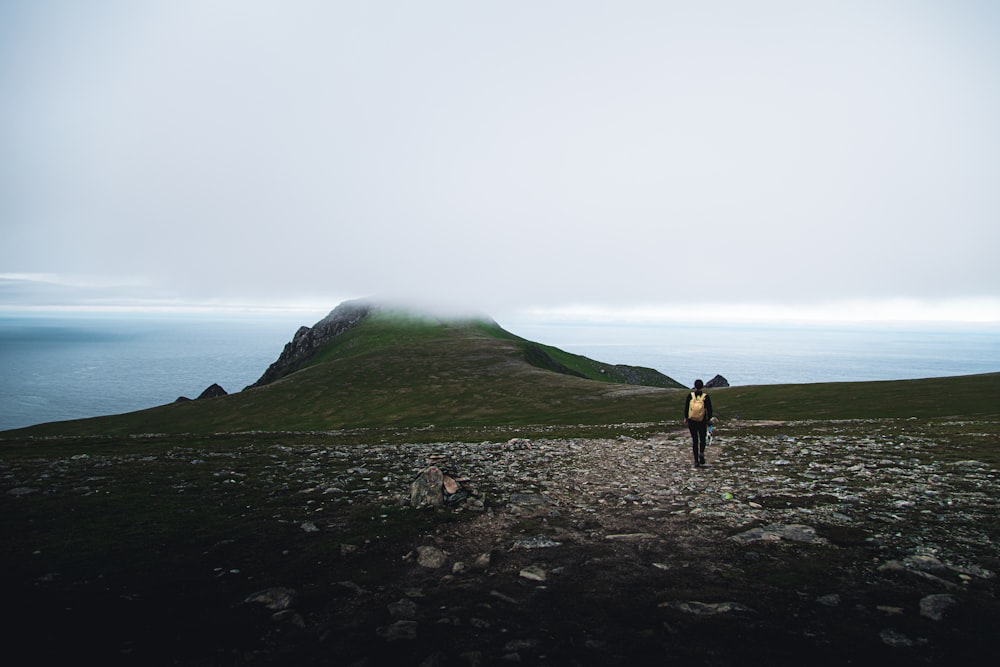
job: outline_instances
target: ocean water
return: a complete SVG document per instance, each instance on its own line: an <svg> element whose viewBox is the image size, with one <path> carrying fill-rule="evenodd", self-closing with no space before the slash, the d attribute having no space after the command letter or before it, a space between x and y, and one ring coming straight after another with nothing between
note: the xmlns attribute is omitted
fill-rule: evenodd
<svg viewBox="0 0 1000 667"><path fill-rule="evenodd" d="M100 316L47 316L28 317L0 316L0 430L46 422L122 413L174 402L180 395L194 398L215 382L232 394L257 380L301 325L313 325L321 316L184 317L160 315ZM1000 371L1000 327L908 327L716 325L668 324L641 327L586 324L550 324L528 321L499 322L517 335L605 362L652 367L685 384L722 374L733 385L799 383L936 377Z"/></svg>
<svg viewBox="0 0 1000 667"><path fill-rule="evenodd" d="M689 387L698 378L708 381L717 374L726 378L731 385L742 385L891 380L952 376L1000 371L1000 326L980 325L835 325L667 324L638 326L549 324L514 325L518 335L609 363L653 367Z"/></svg>
<svg viewBox="0 0 1000 667"><path fill-rule="evenodd" d="M255 382L278 356L301 324L312 325L319 317L303 322L301 317L187 317L156 315L104 316L47 316L29 317L0 317L0 430L54 421L123 413L170 403L182 395L193 399L214 382L219 384L231 394Z"/></svg>

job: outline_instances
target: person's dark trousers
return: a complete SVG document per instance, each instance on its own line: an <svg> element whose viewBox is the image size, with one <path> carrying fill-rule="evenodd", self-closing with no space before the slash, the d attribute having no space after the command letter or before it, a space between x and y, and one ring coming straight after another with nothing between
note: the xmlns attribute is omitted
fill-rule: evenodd
<svg viewBox="0 0 1000 667"><path fill-rule="evenodd" d="M694 462L698 464L704 463L704 454L707 441L707 429L708 425L706 421L696 421L688 419L688 425L692 438Z"/></svg>

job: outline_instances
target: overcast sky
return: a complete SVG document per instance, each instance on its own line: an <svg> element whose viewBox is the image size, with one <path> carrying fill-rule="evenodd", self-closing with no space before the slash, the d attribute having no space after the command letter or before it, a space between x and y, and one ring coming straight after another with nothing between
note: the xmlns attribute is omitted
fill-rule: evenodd
<svg viewBox="0 0 1000 667"><path fill-rule="evenodd" d="M342 299L372 295L410 295L475 306L489 312L592 313L613 307L634 317L811 313L1000 320L1000 2L955 0L710 2L545 0L378 2L211 0L0 0L0 306L247 304L331 308Z"/></svg>

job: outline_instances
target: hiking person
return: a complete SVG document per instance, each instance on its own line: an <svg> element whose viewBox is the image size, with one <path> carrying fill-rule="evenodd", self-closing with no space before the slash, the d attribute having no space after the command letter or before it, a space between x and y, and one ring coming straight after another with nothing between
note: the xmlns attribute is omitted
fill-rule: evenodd
<svg viewBox="0 0 1000 667"><path fill-rule="evenodd" d="M707 442L707 434L708 426L712 419L712 406L710 397L703 390L704 384L701 379L696 379L693 391L689 393L686 399L684 413L684 422L688 425L692 438L694 462L696 466L705 465L705 449Z"/></svg>

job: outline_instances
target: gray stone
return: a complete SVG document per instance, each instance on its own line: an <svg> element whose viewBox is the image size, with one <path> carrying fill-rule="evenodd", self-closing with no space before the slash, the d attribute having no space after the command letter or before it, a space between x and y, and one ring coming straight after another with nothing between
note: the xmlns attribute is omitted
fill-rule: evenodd
<svg viewBox="0 0 1000 667"><path fill-rule="evenodd" d="M261 604L274 611L280 611L292 608L296 595L295 589L283 587L272 587L255 592L244 599L244 603L254 603Z"/></svg>
<svg viewBox="0 0 1000 667"><path fill-rule="evenodd" d="M560 542L555 541L548 537L543 535L537 535L537 536L515 540L512 549L531 549L548 548L560 546Z"/></svg>
<svg viewBox="0 0 1000 667"><path fill-rule="evenodd" d="M885 629L880 632L880 637L883 643L894 648L905 648L914 646L915 642L904 634L892 629Z"/></svg>
<svg viewBox="0 0 1000 667"><path fill-rule="evenodd" d="M472 566L473 571L483 571L489 568L492 558L491 553L487 552L477 556Z"/></svg>
<svg viewBox="0 0 1000 667"><path fill-rule="evenodd" d="M275 623L293 625L299 628L306 628L307 626L306 622L300 613L292 609L284 609L273 614L272 619Z"/></svg>
<svg viewBox="0 0 1000 667"><path fill-rule="evenodd" d="M443 486L444 476L441 470L435 466L430 466L420 472L410 485L410 505L415 508L426 507L441 507L444 503L444 491Z"/></svg>
<svg viewBox="0 0 1000 667"><path fill-rule="evenodd" d="M754 611L750 608L735 602L706 603L697 601L667 601L669 602L660 603L659 607L673 609L697 616L709 616L738 612L745 613Z"/></svg>
<svg viewBox="0 0 1000 667"><path fill-rule="evenodd" d="M919 604L921 616L937 621L942 620L946 610L958 603L958 601L953 595L947 594L932 594L921 599Z"/></svg>
<svg viewBox="0 0 1000 667"><path fill-rule="evenodd" d="M421 546L416 548L418 553L417 561L420 566L430 569L436 569L442 567L445 563L447 558L445 553L436 547L432 546Z"/></svg>
<svg viewBox="0 0 1000 667"><path fill-rule="evenodd" d="M418 625L415 621L409 620L399 620L387 626L378 627L376 632L379 637L386 641L391 642L403 640L415 640L417 637L417 631Z"/></svg>
<svg viewBox="0 0 1000 667"><path fill-rule="evenodd" d="M387 605L391 617L398 620L416 620L418 607L414 601L407 598L403 598L398 601Z"/></svg>
<svg viewBox="0 0 1000 667"><path fill-rule="evenodd" d="M745 543L755 541L775 541L784 540L816 544L827 544L827 540L817 535L815 529L809 526L801 524L790 524L786 525L772 524L764 527L754 528L731 537L735 541Z"/></svg>
<svg viewBox="0 0 1000 667"><path fill-rule="evenodd" d="M627 534L610 534L605 537L605 539L613 541L641 541L645 540L656 539L657 535L650 533L631 533Z"/></svg>

